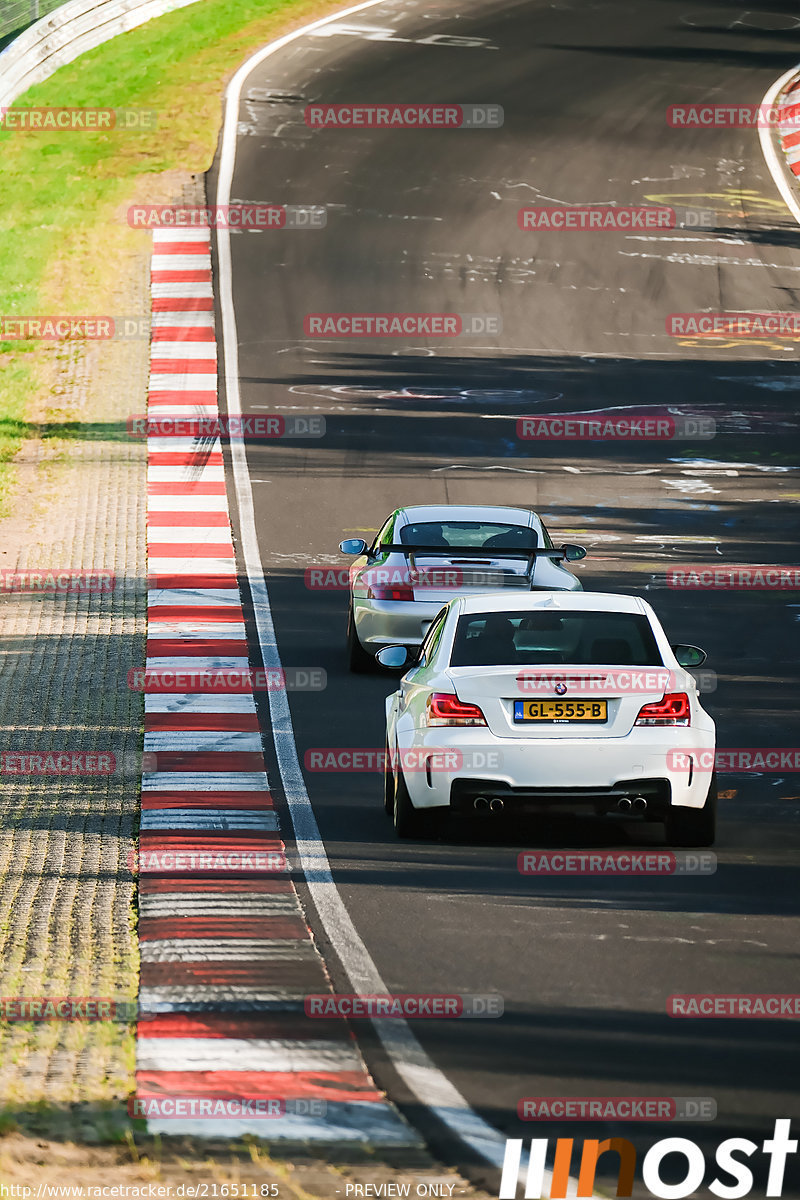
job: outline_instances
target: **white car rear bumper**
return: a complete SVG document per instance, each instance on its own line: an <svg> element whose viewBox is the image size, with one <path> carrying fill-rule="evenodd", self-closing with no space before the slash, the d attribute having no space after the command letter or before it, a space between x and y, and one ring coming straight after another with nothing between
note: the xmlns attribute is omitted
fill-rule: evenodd
<svg viewBox="0 0 800 1200"><path fill-rule="evenodd" d="M575 793L609 792L615 805L613 791L623 784L623 791L636 791L625 786L639 780L667 782L671 806L700 808L708 794L715 741L713 722L709 727L672 728L636 727L626 737L597 739L499 738L483 727L463 728L444 727L399 731L397 741L403 772L413 805L419 808L450 806L454 782L459 781L456 792L469 780L497 786L522 800L524 791L552 796L546 803L568 809L575 804ZM686 752L678 762L675 751Z"/></svg>

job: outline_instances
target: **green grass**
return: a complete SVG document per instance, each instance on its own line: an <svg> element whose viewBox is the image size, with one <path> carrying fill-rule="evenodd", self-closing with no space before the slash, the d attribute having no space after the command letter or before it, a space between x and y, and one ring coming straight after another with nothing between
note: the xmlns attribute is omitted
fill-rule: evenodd
<svg viewBox="0 0 800 1200"><path fill-rule="evenodd" d="M73 315L107 313L115 273L125 268L126 251L149 235L126 227L125 210L130 202L169 202L175 189L161 174L175 171L204 172L211 164L218 136L225 83L246 56L264 42L294 25L342 6L335 0L200 0L195 4L150 22L91 51L21 97L14 106L146 108L159 114L154 131L30 131L0 129L0 314L16 316L56 313ZM14 473L11 461L25 438L48 413L47 396L54 368L53 357L40 343L0 342L0 515L6 510Z"/></svg>

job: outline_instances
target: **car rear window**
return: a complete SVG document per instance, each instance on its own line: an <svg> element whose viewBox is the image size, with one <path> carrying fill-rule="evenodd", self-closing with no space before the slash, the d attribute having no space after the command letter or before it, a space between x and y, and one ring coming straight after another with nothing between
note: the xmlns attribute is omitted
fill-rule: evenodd
<svg viewBox="0 0 800 1200"><path fill-rule="evenodd" d="M451 659L451 666L528 665L596 665L659 666L663 664L648 618L638 614L603 612L510 611L506 612L466 614L459 618Z"/></svg>
<svg viewBox="0 0 800 1200"><path fill-rule="evenodd" d="M535 529L511 524L496 523L443 521L407 524L399 532L401 544L411 546L493 549L506 549L525 550L537 548L537 533Z"/></svg>

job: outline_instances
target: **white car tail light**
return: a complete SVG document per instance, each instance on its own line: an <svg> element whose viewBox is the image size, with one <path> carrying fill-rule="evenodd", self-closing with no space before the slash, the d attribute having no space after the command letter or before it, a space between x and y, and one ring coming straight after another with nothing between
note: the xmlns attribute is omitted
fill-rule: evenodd
<svg viewBox="0 0 800 1200"><path fill-rule="evenodd" d="M681 726L685 727L690 725L691 711L688 695L684 693L667 693L661 701L644 705L641 709L635 722L635 726Z"/></svg>
<svg viewBox="0 0 800 1200"><path fill-rule="evenodd" d="M428 726L486 726L486 721L481 709L477 705L461 702L454 694L433 692L428 698L426 704Z"/></svg>

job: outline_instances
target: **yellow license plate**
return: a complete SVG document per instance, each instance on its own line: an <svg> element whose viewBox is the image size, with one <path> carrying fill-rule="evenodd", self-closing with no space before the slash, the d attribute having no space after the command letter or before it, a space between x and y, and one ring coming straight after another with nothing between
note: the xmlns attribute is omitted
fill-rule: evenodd
<svg viewBox="0 0 800 1200"><path fill-rule="evenodd" d="M515 700L514 718L515 722L607 722L607 700L545 700L529 701Z"/></svg>

